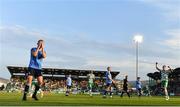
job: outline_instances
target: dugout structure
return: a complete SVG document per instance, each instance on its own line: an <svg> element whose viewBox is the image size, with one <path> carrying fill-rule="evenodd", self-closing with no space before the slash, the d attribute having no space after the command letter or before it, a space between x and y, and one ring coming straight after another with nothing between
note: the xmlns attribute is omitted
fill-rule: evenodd
<svg viewBox="0 0 180 107"><path fill-rule="evenodd" d="M180 68L175 68L177 69L174 69L172 73L169 74L169 78L168 89L170 95L176 95L180 96ZM161 78L161 73L159 72L155 72L153 73L148 73L147 75L149 78L149 86L153 92L154 94L158 94L162 92L160 89L162 88L161 85L161 80L160 82Z"/></svg>
<svg viewBox="0 0 180 107"><path fill-rule="evenodd" d="M93 75L94 73L96 79L105 79L105 72L107 71L93 70L84 70L72 69L68 69L52 68L43 68L42 70L43 78L48 79L56 80L60 80L65 79L66 76L70 74L71 74L72 78L72 79L81 80L86 80L87 78L87 74L88 74L92 71L93 71ZM28 68L29 67L25 67L11 66L7 66L7 68L9 71L11 75L11 78L14 78L19 77L17 78L25 79L25 73L27 72ZM114 78L121 72L117 71L112 71L111 73L113 78Z"/></svg>

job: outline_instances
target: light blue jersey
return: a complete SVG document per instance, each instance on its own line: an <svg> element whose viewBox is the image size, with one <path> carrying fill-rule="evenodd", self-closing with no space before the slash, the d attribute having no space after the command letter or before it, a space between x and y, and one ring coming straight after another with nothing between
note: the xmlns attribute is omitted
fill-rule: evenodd
<svg viewBox="0 0 180 107"><path fill-rule="evenodd" d="M142 86L141 81L136 81L136 89L141 89L142 88L141 84Z"/></svg>
<svg viewBox="0 0 180 107"><path fill-rule="evenodd" d="M32 52L34 52L38 49L36 48L32 48L31 51L31 56L29 66L31 68L38 69L42 69L42 62L43 56L41 51L39 51L37 56L35 58L32 54Z"/></svg>
<svg viewBox="0 0 180 107"><path fill-rule="evenodd" d="M66 85L71 86L72 85L72 81L71 77L67 77L66 84Z"/></svg>
<svg viewBox="0 0 180 107"><path fill-rule="evenodd" d="M112 78L112 76L110 72L111 71L106 71L105 78L106 76L106 84L111 84L112 83L112 79L111 81Z"/></svg>

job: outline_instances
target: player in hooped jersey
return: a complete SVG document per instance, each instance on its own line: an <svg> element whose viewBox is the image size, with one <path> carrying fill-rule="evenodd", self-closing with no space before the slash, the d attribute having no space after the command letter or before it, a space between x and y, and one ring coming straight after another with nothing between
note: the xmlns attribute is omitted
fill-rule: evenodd
<svg viewBox="0 0 180 107"><path fill-rule="evenodd" d="M156 61L156 68L161 74L161 85L164 89L165 95L166 100L169 100L168 89L167 91L168 83L168 78L169 74L173 71L168 65L168 69L167 70L166 65L163 65L162 69L160 69L158 68L158 64Z"/></svg>
<svg viewBox="0 0 180 107"><path fill-rule="evenodd" d="M94 84L95 74L94 76L93 71L92 71L87 75L88 81L88 83L89 95L92 96L92 89Z"/></svg>

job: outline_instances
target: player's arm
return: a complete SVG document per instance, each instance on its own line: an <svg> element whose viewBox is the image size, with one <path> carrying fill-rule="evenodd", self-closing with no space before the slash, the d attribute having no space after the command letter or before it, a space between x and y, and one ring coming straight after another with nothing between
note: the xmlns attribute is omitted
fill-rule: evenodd
<svg viewBox="0 0 180 107"><path fill-rule="evenodd" d="M35 57L38 55L38 51L39 51L41 46L39 45L38 45L36 50L34 49L31 50L32 55Z"/></svg>
<svg viewBox="0 0 180 107"><path fill-rule="evenodd" d="M46 58L46 53L44 49L44 44L42 42L42 54L43 58Z"/></svg>
<svg viewBox="0 0 180 107"><path fill-rule="evenodd" d="M173 68L172 70L170 66L168 66L170 72L173 72Z"/></svg>
<svg viewBox="0 0 180 107"><path fill-rule="evenodd" d="M108 77L113 83L115 82L110 76L109 74Z"/></svg>
<svg viewBox="0 0 180 107"><path fill-rule="evenodd" d="M156 61L156 69L161 72L161 69L158 68L158 63Z"/></svg>

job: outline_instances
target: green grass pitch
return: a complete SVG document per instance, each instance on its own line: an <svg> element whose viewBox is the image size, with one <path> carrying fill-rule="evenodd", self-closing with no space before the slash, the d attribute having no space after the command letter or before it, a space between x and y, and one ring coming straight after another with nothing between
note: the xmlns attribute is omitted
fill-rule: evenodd
<svg viewBox="0 0 180 107"><path fill-rule="evenodd" d="M170 97L170 100L166 101L164 97L157 96L147 97L144 96L139 99L137 96L133 96L133 97L129 99L126 95L122 98L119 97L121 96L113 96L113 98L108 98L110 97L104 98L103 99L101 95L95 95L92 97L91 97L88 95L79 95L81 94L75 95L71 95L67 97L63 94L44 94L44 96L42 99L41 97L39 101L35 101L29 97L27 101L22 101L22 94L18 93L9 93L1 92L0 95L0 106L171 106L175 105L176 106L180 106L180 97Z"/></svg>

